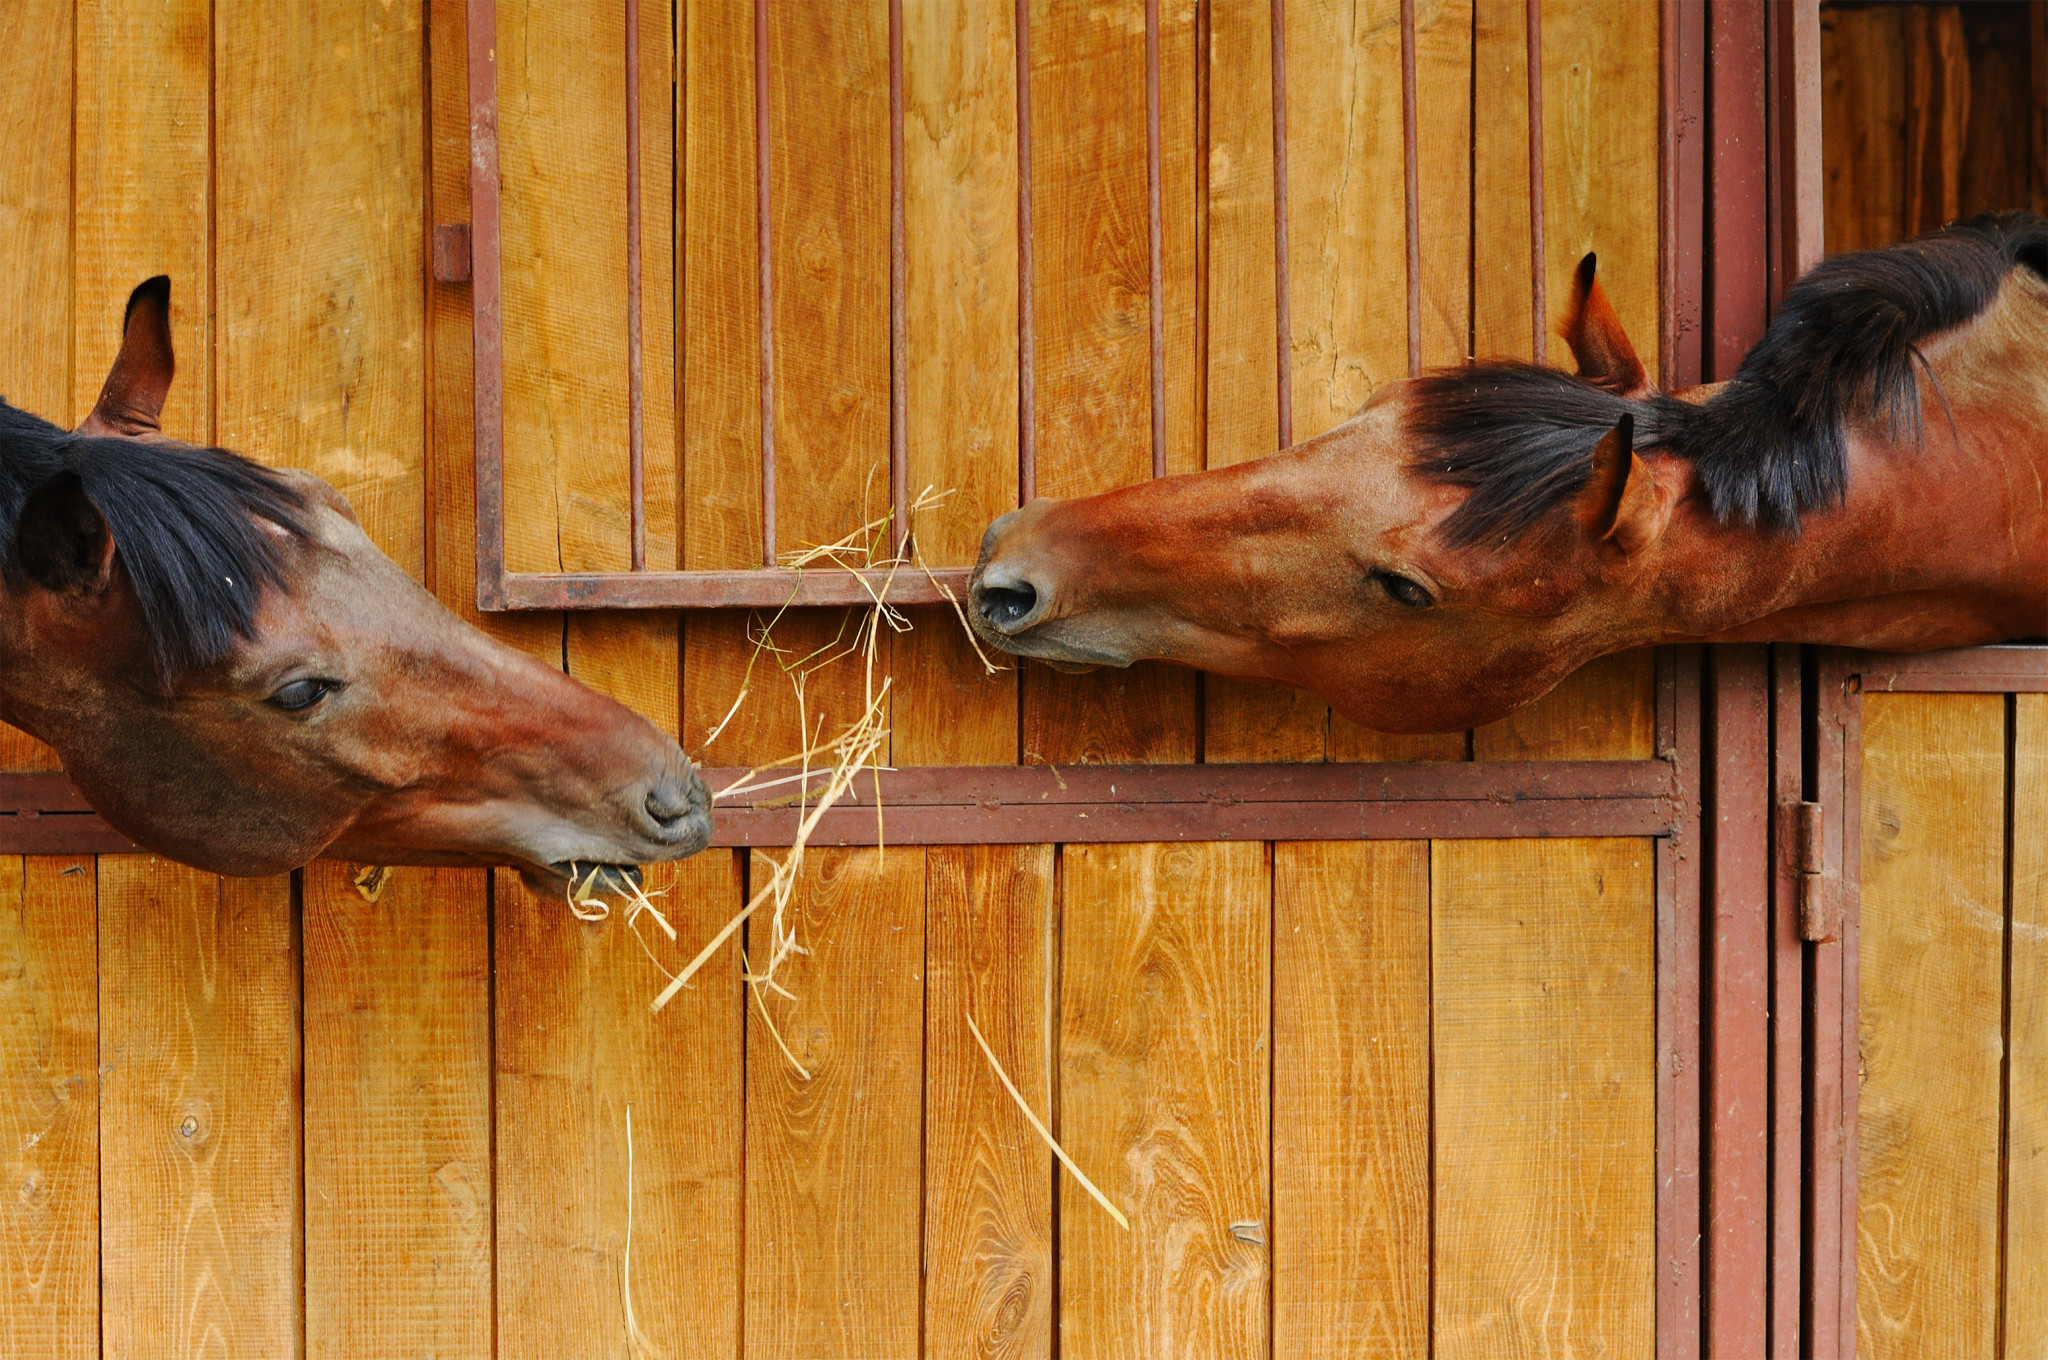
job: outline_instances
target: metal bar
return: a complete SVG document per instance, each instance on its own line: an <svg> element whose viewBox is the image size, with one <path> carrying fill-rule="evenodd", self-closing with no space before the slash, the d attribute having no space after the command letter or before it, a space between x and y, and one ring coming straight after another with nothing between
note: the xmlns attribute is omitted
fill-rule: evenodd
<svg viewBox="0 0 2048 1360"><path fill-rule="evenodd" d="M1656 843L1658 1101L1657 1106L1657 1263L1656 1353L1665 1360L1698 1360L1700 1339L1701 1251L1700 1117L1704 1092L1701 1081L1700 768L1701 753L1700 646L1658 648L1657 747L1674 768L1679 814L1677 834Z"/></svg>
<svg viewBox="0 0 2048 1360"><path fill-rule="evenodd" d="M1027 503L1037 496L1035 457L1035 339L1032 160L1030 80L1031 74L1029 0L1015 0L1016 93L1018 164L1018 226L1019 258L1018 288L1019 456L1019 504Z"/></svg>
<svg viewBox="0 0 2048 1360"><path fill-rule="evenodd" d="M503 346L497 89L495 75L495 0L470 0L468 14L471 163L471 218L474 367L473 402L477 553L477 601L480 611L504 609L503 430Z"/></svg>
<svg viewBox="0 0 2048 1360"><path fill-rule="evenodd" d="M896 557L908 559L911 528L907 436L907 262L906 258L903 41L902 0L889 0L890 198L890 308L891 408L890 475L892 522L891 543Z"/></svg>
<svg viewBox="0 0 2048 1360"><path fill-rule="evenodd" d="M676 609L736 607L774 608L786 605L866 606L879 594L893 604L935 604L948 602L947 587L953 600L964 600L970 570L963 567L934 570L935 582L919 570L820 571L764 570L616 573L511 574L504 579L501 610L622 609Z"/></svg>
<svg viewBox="0 0 2048 1360"><path fill-rule="evenodd" d="M1541 0L1525 0L1527 90L1531 272L1531 360L1542 364L1546 351L1546 326L1545 201L1544 174L1545 145L1542 94Z"/></svg>
<svg viewBox="0 0 2048 1360"><path fill-rule="evenodd" d="M1771 805L1774 810L1770 927L1771 961L1771 1071L1770 1174L1769 1360L1800 1360L1802 1339L1802 1145L1804 1068L1805 948L1800 929L1795 848L1779 841L1775 810L1803 802L1803 693L1801 648L1794 643L1771 646Z"/></svg>
<svg viewBox="0 0 2048 1360"><path fill-rule="evenodd" d="M1663 151L1667 200L1664 211L1662 252L1667 273L1660 365L1662 384L1669 391L1681 390L1703 382L1702 351L1705 288L1706 116L1705 6L1692 0L1665 0L1664 22Z"/></svg>
<svg viewBox="0 0 2048 1360"><path fill-rule="evenodd" d="M1820 261L1824 253L1821 72L1819 0L1772 0L1766 18L1773 68L1770 114L1772 124L1772 188L1777 200L1770 218L1777 238L1771 261L1770 301L1773 309L1793 282Z"/></svg>
<svg viewBox="0 0 2048 1360"><path fill-rule="evenodd" d="M1164 477L1166 464L1163 257L1160 42L1158 0L1146 0L1146 120L1150 301L1149 314L1151 418L1151 469L1153 478Z"/></svg>
<svg viewBox="0 0 2048 1360"><path fill-rule="evenodd" d="M769 37L767 0L754 0L755 52L757 263L760 346L761 499L762 562L772 569L777 563L774 376L772 233L770 213Z"/></svg>
<svg viewBox="0 0 2048 1360"><path fill-rule="evenodd" d="M1762 5L1710 5L1707 19L1711 77L1708 110L1710 145L1709 241L1705 360L1707 381L1727 380L1766 329L1769 273L1769 163L1765 116L1766 75Z"/></svg>
<svg viewBox="0 0 2048 1360"><path fill-rule="evenodd" d="M1421 291L1419 195L1418 114L1414 0L1401 0L1400 13L1404 187L1406 236L1408 369L1411 376L1420 374L1422 366L1421 339Z"/></svg>
<svg viewBox="0 0 2048 1360"><path fill-rule="evenodd" d="M1862 1080L1860 1017L1860 890L1843 893L1840 927L1839 1069L1840 1109L1840 1292L1841 1360L1853 1360L1858 1340L1858 1214L1860 1151L1859 1099ZM1838 825L1839 851L1830 867L1837 876L1860 886L1861 768L1862 687L1846 681L1837 687L1842 736L1841 784Z"/></svg>
<svg viewBox="0 0 2048 1360"><path fill-rule="evenodd" d="M1862 692L1955 692L2048 693L2048 647L2009 645L1916 653L1845 653L1845 662L1859 678Z"/></svg>
<svg viewBox="0 0 2048 1360"><path fill-rule="evenodd" d="M1271 0L1272 103L1275 246L1276 350L1276 386L1278 413L1278 446L1283 449L1292 445L1290 260L1288 210L1286 48L1285 44L1286 0Z"/></svg>
<svg viewBox="0 0 2048 1360"><path fill-rule="evenodd" d="M627 210L627 284L630 538L630 569L635 572L645 571L645 413L642 299L643 295L641 195L642 181L640 122L640 0L625 0L626 172Z"/></svg>
<svg viewBox="0 0 2048 1360"><path fill-rule="evenodd" d="M1706 1209L1709 1293L1703 1351L1709 1355L1762 1356L1766 1341L1769 1065L1769 717L1768 650L1759 643L1712 648L1709 708L1713 814L1708 823L1710 881L1708 1087Z"/></svg>
<svg viewBox="0 0 2048 1360"><path fill-rule="evenodd" d="M1807 1335L1801 1350L1806 1354L1838 1360L1855 1345L1853 1312L1844 1309L1845 1293L1854 1279L1854 1216L1845 1217L1845 1197L1853 1192L1853 1163L1847 1161L1843 1078L1855 1046L1853 1022L1844 1010L1844 964L1849 954L1844 938L1811 946L1807 1003L1808 1058L1804 1104L1807 1113L1805 1182ZM1842 863L1842 801L1846 791L1844 686L1850 676L1832 649L1822 650L1816 670L1815 716L1807 738L1815 770L1811 796L1825 808L1827 869L1839 873Z"/></svg>

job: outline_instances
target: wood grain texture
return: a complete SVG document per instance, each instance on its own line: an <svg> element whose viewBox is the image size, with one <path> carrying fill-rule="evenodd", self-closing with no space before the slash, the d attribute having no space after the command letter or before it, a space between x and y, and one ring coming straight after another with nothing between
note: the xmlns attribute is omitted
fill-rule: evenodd
<svg viewBox="0 0 2048 1360"><path fill-rule="evenodd" d="M210 191L211 7L202 0L184 0L148 7L93 1L77 6L74 307L77 320L70 409L78 420L91 410L120 345L125 304L133 287L156 273L171 276L171 327L179 371L161 415L164 433L195 443L211 439L212 384Z"/></svg>
<svg viewBox="0 0 2048 1360"><path fill-rule="evenodd" d="M477 608L474 404L473 296L470 284L429 284L426 327L429 372L428 483L432 529L427 584L445 606L501 642L558 664L561 654L564 625L560 614L484 613ZM431 0L428 13L430 132L427 220L435 225L469 222L470 153L467 28L467 0Z"/></svg>
<svg viewBox="0 0 2048 1360"><path fill-rule="evenodd" d="M647 1009L664 979L629 932L623 910L598 923L578 922L560 900L536 899L509 870L495 879L497 1290L498 1357L586 1356L641 1360L626 1323L626 1285L631 1285L633 1322L654 1352L677 1357L735 1357L739 1339L740 1201L743 991L734 954L714 962L658 1016ZM649 867L646 883L683 942L672 947L649 920L636 927L646 943L674 968L742 906L738 862L731 851L709 851L681 864Z"/></svg>
<svg viewBox="0 0 2048 1360"><path fill-rule="evenodd" d="M1269 1351L1270 1213L1270 869L1267 846L1256 844L1068 846L1062 853L1058 1136L1071 1155L1131 1220L1131 1232L1119 1228L1070 1178L1062 1177L1060 1213L1061 1291L1060 1354L1078 1360L1152 1356L1254 1357Z"/></svg>
<svg viewBox="0 0 2048 1360"><path fill-rule="evenodd" d="M783 0L770 5L768 26L771 255L774 279L775 425L778 548L784 553L830 542L889 511L889 183L889 58L887 9L880 3L821 5Z"/></svg>
<svg viewBox="0 0 2048 1360"><path fill-rule="evenodd" d="M0 1076L8 1097L0 1108L0 1174L14 1190L0 1218L0 1354L66 1359L100 1354L97 906L96 888L90 859L0 856Z"/></svg>
<svg viewBox="0 0 2048 1360"><path fill-rule="evenodd" d="M1503 719L1472 732L1474 757L1481 760L1595 759L1613 760L1646 759L1655 756L1655 650L1643 648L1597 659L1564 680L1550 694Z"/></svg>
<svg viewBox="0 0 2048 1360"><path fill-rule="evenodd" d="M1440 1357L1604 1355L1649 1357L1654 1353L1656 1148L1654 852L1646 840L1543 841L1438 841L1432 847L1436 1173L1434 1354Z"/></svg>
<svg viewBox="0 0 2048 1360"><path fill-rule="evenodd" d="M1273 847L1273 1186L1273 1348L1276 1356L1420 1356L1428 1352L1431 1319L1430 934L1429 847L1423 842L1279 843Z"/></svg>
<svg viewBox="0 0 2048 1360"><path fill-rule="evenodd" d="M1870 694L1864 699L1860 938L1862 1082L1858 1104L1857 1353L1866 1360L1923 1353L1931 1337L1957 1359L1993 1355L1997 1300L2002 1025L2004 698L1996 695Z"/></svg>
<svg viewBox="0 0 2048 1360"><path fill-rule="evenodd" d="M1430 367L1463 363L1471 353L1471 274L1476 239L1472 233L1472 119L1474 0L1446 0L1438 6L1418 5L1416 41L1418 202L1422 364Z"/></svg>
<svg viewBox="0 0 2048 1360"><path fill-rule="evenodd" d="M2011 896L2006 1153L2003 1330L2005 1355L2014 1357L2048 1352L2048 695L2018 695L2014 716L2011 821Z"/></svg>
<svg viewBox="0 0 2048 1360"><path fill-rule="evenodd" d="M304 1123L305 1355L349 1358L373 1352L485 1358L492 1354L492 1169L488 892L483 870L393 869L376 903L365 901L350 882L349 865L321 860L304 872Z"/></svg>
<svg viewBox="0 0 2048 1360"><path fill-rule="evenodd" d="M909 1356L917 1352L920 1321L921 1118L924 972L924 850L894 847L886 852L814 850L806 857L793 925L810 954L787 963L778 980L799 998L766 997L776 1026L810 1078L797 1073L762 1023L758 1005L747 1014L744 1355L772 1360Z"/></svg>
<svg viewBox="0 0 2048 1360"><path fill-rule="evenodd" d="M1151 274L1145 95L1146 38L1143 0L1074 7L1033 0L1030 11L1036 355L1036 461L1040 494L1063 497L1089 495L1146 479L1151 471ZM1147 663L1126 670L1075 676L1031 664L1020 674L1022 760L1031 761L1189 761L1195 757L1198 716L1194 674ZM1163 40L1188 7L1169 3L1161 6ZM1179 306L1181 274L1161 301ZM1162 49L1162 148L1164 144L1166 63ZM1168 366L1184 385L1193 379L1187 368Z"/></svg>
<svg viewBox="0 0 2048 1360"><path fill-rule="evenodd" d="M260 461L316 471L349 498L371 539L416 578L425 579L425 444L424 17L419 7L225 6L215 16L214 272L216 438Z"/></svg>
<svg viewBox="0 0 2048 1360"><path fill-rule="evenodd" d="M963 6L951 0L912 0L903 6L903 43L908 493L913 500L928 486L950 494L941 504L912 516L918 551L930 565L972 565L987 522L1015 506L1019 495L1018 280L1018 142L1014 6ZM894 707L893 759L902 764L1015 763L1017 750L1017 672L1014 660L992 677L976 656L952 608L909 610L912 630L893 639L896 682L904 701Z"/></svg>
<svg viewBox="0 0 2048 1360"><path fill-rule="evenodd" d="M99 973L101 1342L104 1354L250 1358L304 1354L300 1169L301 1087L298 947L289 879L225 880L142 855L99 859L100 939Z"/></svg>
<svg viewBox="0 0 2048 1360"><path fill-rule="evenodd" d="M0 186L0 258L12 282L0 307L0 391L10 403L57 422L68 423L72 389L71 343L73 332L72 244L74 37L71 0L33 0L0 8ZM45 771L61 768L51 748L10 726L0 723L0 771Z"/></svg>
<svg viewBox="0 0 2048 1360"><path fill-rule="evenodd" d="M1897 238L1904 213L1905 100L1903 6L1846 7L1829 5L1822 10L1823 216L1828 253L1873 248Z"/></svg>
<svg viewBox="0 0 2048 1360"><path fill-rule="evenodd" d="M1040 1119L1051 1109L1054 847L933 847L928 853L927 919L925 1174L925 1311L923 1354L1023 1359L1051 1354L1053 1314L1052 1158L998 1082L965 1025L971 1014L1013 1081Z"/></svg>

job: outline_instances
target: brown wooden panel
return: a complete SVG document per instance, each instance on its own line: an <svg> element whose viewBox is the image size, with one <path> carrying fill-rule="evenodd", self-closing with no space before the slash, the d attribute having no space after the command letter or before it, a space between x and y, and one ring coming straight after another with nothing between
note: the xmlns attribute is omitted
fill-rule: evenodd
<svg viewBox="0 0 2048 1360"><path fill-rule="evenodd" d="M484 1358L492 1355L492 1186L488 888L483 870L392 869L375 904L358 894L348 865L321 860L304 872L304 1125L305 1355L348 1358L378 1351Z"/></svg>
<svg viewBox="0 0 2048 1360"><path fill-rule="evenodd" d="M1016 505L1019 493L1018 284L1018 140L1014 5L963 6L951 0L911 0L903 8L906 295L906 438L911 500L928 486L951 494L935 508L913 515L919 554L932 566L972 564L988 521ZM1015 763L1017 747L1017 662L1001 658L999 674L990 677L950 606L910 610L911 631L894 638L896 682L904 701L894 707L893 759L902 764Z"/></svg>
<svg viewBox="0 0 2048 1360"><path fill-rule="evenodd" d="M1848 7L1828 5L1822 7L1824 229L1830 254L1885 245L1900 236L1904 213L1905 89L1904 6L1884 5Z"/></svg>
<svg viewBox="0 0 2048 1360"><path fill-rule="evenodd" d="M476 488L475 484L473 300L469 284L435 284L429 290L426 325L429 371L429 508L432 530L427 583L444 605L497 639L536 656L559 661L563 626L560 616L536 613L484 613L476 608ZM468 93L467 0L430 0L430 157L427 218L434 226L469 222L470 116Z"/></svg>
<svg viewBox="0 0 2048 1360"><path fill-rule="evenodd" d="M373 541L418 579L425 569L424 139L422 14L419 8L283 6L222 7L215 15L214 277L216 438L260 461L314 470L347 495Z"/></svg>
<svg viewBox="0 0 2048 1360"><path fill-rule="evenodd" d="M1432 848L1436 1178L1434 1354L1440 1357L1581 1354L1649 1357L1654 1353L1656 1188L1655 905L1652 842L1633 840L1438 842Z"/></svg>
<svg viewBox="0 0 2048 1360"><path fill-rule="evenodd" d="M797 999L766 995L765 1004L807 1078L792 1066L762 1022L760 1006L750 1007L747 1022L744 1354L769 1360L914 1355L920 1330L921 1132L925 851L900 847L887 851L815 851L806 858L792 921L809 954L786 962L778 979ZM765 941L766 929L750 929L751 939Z"/></svg>
<svg viewBox="0 0 2048 1360"><path fill-rule="evenodd" d="M0 1354L62 1359L100 1354L98 1044L96 891L91 861L80 857L0 857L0 1077L10 1095L0 1125L5 1150L0 1172L17 1191L0 1222L0 1238L4 1238L4 1287L0 1287Z"/></svg>
<svg viewBox="0 0 2048 1360"><path fill-rule="evenodd" d="M34 0L0 9L0 201L10 206L0 217L0 258L12 282L0 311L0 391L11 404L63 424L71 419L73 307L72 267L74 35L71 0ZM12 727L0 723L0 770L56 770L61 765L50 748Z"/></svg>
<svg viewBox="0 0 2048 1360"><path fill-rule="evenodd" d="M2048 695L2019 695L2016 700L2011 801L2011 918L2009 933L2008 1131L2006 1136L2003 1331L2005 1355L2014 1357L2048 1352Z"/></svg>
<svg viewBox="0 0 2048 1360"><path fill-rule="evenodd" d="M1431 1207L1429 849L1423 841L1365 844L1276 844L1273 849L1274 1011L1274 1194L1273 1343L1275 1356L1420 1356L1428 1353Z"/></svg>
<svg viewBox="0 0 2048 1360"><path fill-rule="evenodd" d="M106 1355L213 1355L261 1360L302 1353L299 974L289 879L224 880L154 858L106 855L99 860L100 932L99 976L101 1346Z"/></svg>
<svg viewBox="0 0 2048 1360"><path fill-rule="evenodd" d="M1146 479L1152 469L1151 286L1146 101L1144 0L1124 0L1089 8L1032 0L1030 8L1037 474L1040 494L1063 497L1093 494ZM1143 663L1127 670L1075 676L1028 664L1021 673L1022 760L1055 763L1116 760L1189 761L1195 757L1197 713L1193 673ZM1162 26L1178 24L1184 5L1163 5Z"/></svg>
<svg viewBox="0 0 2048 1360"><path fill-rule="evenodd" d="M1132 1221L1126 1233L1068 1177L1061 1178L1060 1354L1075 1360L1166 1355L1253 1357L1269 1353L1270 1107L1270 864L1263 844L1189 846L1123 845L1067 847L1062 854L1058 1135L1076 1161Z"/></svg>
<svg viewBox="0 0 2048 1360"><path fill-rule="evenodd" d="M1054 848L1044 846L952 847L928 851L925 1160L925 1354L1045 1358L1051 1352L1054 1284L1051 1155L1022 1119L970 1035L964 1017L971 1014L1011 1078L1039 1118L1051 1109Z"/></svg>
<svg viewBox="0 0 2048 1360"><path fill-rule="evenodd" d="M178 0L151 8L88 1L77 6L76 212L73 280L76 327L70 408L79 419L92 408L121 342L124 308L131 289L146 278L159 273L171 276L171 322L178 373L161 415L164 433L196 443L210 440L212 390L209 107L211 96L210 6L202 0Z"/></svg>
<svg viewBox="0 0 2048 1360"><path fill-rule="evenodd" d="M1597 659L1561 682L1547 697L1497 722L1473 731L1473 754L1479 760L1646 759L1656 755L1655 649L1644 648Z"/></svg>
<svg viewBox="0 0 2048 1360"><path fill-rule="evenodd" d="M1871 694L1863 702L1860 953L1862 1081L1858 1098L1857 1354L1865 1360L1921 1354L1932 1337L1957 1360L1994 1354L1997 1297L2002 1023L2004 698L1997 695Z"/></svg>
<svg viewBox="0 0 2048 1360"><path fill-rule="evenodd" d="M889 509L889 31L886 6L873 0L827 5L779 0L768 7L769 173L773 299L777 545L783 553L834 541Z"/></svg>
<svg viewBox="0 0 2048 1360"><path fill-rule="evenodd" d="M1429 367L1463 363L1471 352L1472 182L1472 119L1474 0L1441 0L1438 4L1417 3L1415 53L1417 72L1416 120L1422 364ZM1655 46L1637 55L1646 65Z"/></svg>
<svg viewBox="0 0 2048 1360"><path fill-rule="evenodd" d="M507 870L495 878L497 1288L498 1357L545 1357L736 1356L739 1337L740 1198L743 991L731 956L709 966L657 1016L646 1009L663 979L617 909L604 922L579 922L561 900L537 899ZM671 947L649 919L636 927L646 943L675 967L741 907L739 867L733 852L713 851L678 865L650 867L645 883L687 947ZM629 1327L624 1299L630 1282L633 1318ZM652 1350L635 1346L633 1327Z"/></svg>

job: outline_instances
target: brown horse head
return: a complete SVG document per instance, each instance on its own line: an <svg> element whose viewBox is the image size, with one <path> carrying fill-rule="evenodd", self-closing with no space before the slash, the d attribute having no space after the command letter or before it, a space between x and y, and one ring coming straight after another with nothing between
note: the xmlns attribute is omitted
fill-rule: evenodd
<svg viewBox="0 0 2048 1360"><path fill-rule="evenodd" d="M2040 273L2048 264L2048 222L2012 214L1964 225L1918 243L1827 262L1799 283L1732 383L1675 397L1656 393L1585 257L1562 330L1579 364L1576 375L1518 363L1479 363L1385 384L1349 422L1278 456L1069 501L1039 499L991 524L971 588L970 618L990 643L1059 666L1121 666L1152 658L1310 689L1355 722L1393 732L1457 730L1504 716L1595 656L1654 641L1757 636L1892 647L1960 645L2039 630L2039 592L1963 537L1903 532L1894 477L1918 460L1919 502L1975 495L1983 478L2039 486L2038 471L2000 473L1998 457L2048 462L2048 417L2027 375L2046 361ZM1921 448L1917 377L1957 399L1931 447ZM1972 453L1969 408L1980 388L2006 433ZM1869 502L1842 515L1852 463ZM1997 544L2031 542L2018 523Z"/></svg>
<svg viewBox="0 0 2048 1360"><path fill-rule="evenodd" d="M94 411L70 434L0 402L0 531L5 533L5 590L0 605L0 715L54 746L81 792L118 829L143 846L204 869L242 875L277 873L325 855L383 864L505 864L558 886L577 863L627 865L683 858L709 842L707 792L676 743L634 712L458 620L372 544L340 493L309 473L272 471L234 455L165 438L157 421L173 372L166 279L155 278L131 296L120 353Z"/></svg>

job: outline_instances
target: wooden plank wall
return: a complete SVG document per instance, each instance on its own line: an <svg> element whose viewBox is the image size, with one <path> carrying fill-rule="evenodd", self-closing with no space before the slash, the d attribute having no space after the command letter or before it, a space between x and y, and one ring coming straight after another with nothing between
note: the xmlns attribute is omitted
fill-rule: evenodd
<svg viewBox="0 0 2048 1360"><path fill-rule="evenodd" d="M2048 695L1871 694L1863 702L1861 965L1857 1320L1859 1356L1925 1355L1931 1346L1956 1357L2033 1355L2048 1347L2048 1281L2041 1269L2048 1243L2048 1053L2048 859Z"/></svg>
<svg viewBox="0 0 2048 1360"><path fill-rule="evenodd" d="M730 958L650 1021L652 930L580 924L503 873L401 871L373 904L331 865L263 883L230 883L146 858L0 860L0 1049L10 1100L0 1353L288 1355L619 1355L1214 1355L1652 1353L1654 1316L1654 881L1646 842L901 848L814 853L806 866L788 994L749 992ZM790 678L741 614L477 617L474 598L468 290L428 281L428 228L468 215L464 0L359 7L39 0L0 9L0 251L16 284L0 301L0 389L32 410L75 420L98 387L127 288L168 270L182 367L169 428L318 471L348 492L376 540L467 618L640 707L697 750L744 685L754 694L707 754L722 765L786 755L800 738ZM1021 294L1016 7L904 0L908 447L915 481L957 491L917 526L933 562L967 561L987 517L1015 502L1023 315L1032 315L1040 487L1067 494L1146 476L1151 457L1143 0L1025 5L1035 276ZM1161 0L1163 312L1167 467L1219 466L1276 448L1283 380L1298 439L1328 428L1406 365L1397 0L1286 4L1290 358L1276 365L1271 5ZM500 0L506 206L508 557L521 569L624 566L623 67L618 13ZM640 91L647 198L647 348L649 401L649 562L702 567L759 563L760 341L753 6L741 0L644 6ZM866 514L889 441L886 7L776 3L768 7L770 352L783 549L834 536ZM886 639L895 761L1642 757L1654 731L1647 655L1604 662L1525 715L1472 735L1394 741L1333 721L1320 701L1151 667L1105 678L982 669L944 612ZM1521 0L1423 0L1417 5L1425 361L1527 351L1527 225ZM1655 362L1657 9L1551 2L1543 14L1549 296L1585 249ZM714 931L767 865L721 850L652 876L685 943ZM1127 1236L1054 1169L965 1034L970 1013L1027 1099L1134 1223ZM858 670L842 664L805 681L810 721L843 722L861 700ZM841 634L840 615L781 620L774 640L800 656ZM49 767L49 753L2 733L6 769Z"/></svg>

